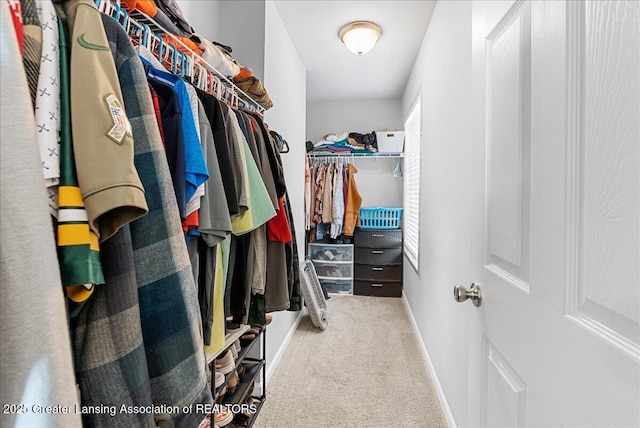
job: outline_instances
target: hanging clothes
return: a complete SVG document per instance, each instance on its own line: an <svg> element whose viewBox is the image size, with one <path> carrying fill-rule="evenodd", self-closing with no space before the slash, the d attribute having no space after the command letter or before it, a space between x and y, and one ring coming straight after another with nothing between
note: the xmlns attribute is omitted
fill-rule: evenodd
<svg viewBox="0 0 640 428"><path fill-rule="evenodd" d="M244 135L239 125L235 114L230 114L228 123L233 133L233 137L238 141L244 151L244 161L247 171L248 185L250 200L249 209L231 222L234 229L233 233L237 235L247 233L259 227L270 219L275 216L276 212L257 165Z"/></svg>
<svg viewBox="0 0 640 428"><path fill-rule="evenodd" d="M188 202L195 193L199 186L208 180L209 176L202 152L201 143L198 136L199 133L193 113L193 108L191 104L191 100L187 86L184 81L174 75L155 68L147 61L143 58L142 62L147 64L146 70L148 78L152 81L158 81L170 86L175 90L180 108L183 139L184 145L185 171L186 178L185 191L185 209ZM188 213L185 211L185 218Z"/></svg>
<svg viewBox="0 0 640 428"><path fill-rule="evenodd" d="M21 57L24 53L24 28L22 18L21 6L19 0L7 0L7 2L13 25L14 33L16 37L18 42L19 50ZM8 34L7 37L11 37Z"/></svg>
<svg viewBox="0 0 640 428"><path fill-rule="evenodd" d="M197 151L193 151L193 158L189 158L189 153L185 153L184 141L193 138L192 132L195 130L197 140L202 144L201 129L201 124L199 119L198 96L195 88L188 84L183 85L189 98L187 103L181 88L176 88L167 76L171 74L155 57L145 46L138 46L138 53L153 69L164 72L165 79L154 79L153 75L149 80L155 80L154 85L162 85L167 86L177 99L178 106L172 108L180 111L180 125L172 125L173 129L179 128L182 134L176 139L170 139L170 151L167 155L174 184L177 188L176 193L180 206L183 230L187 242L200 234L197 229L200 220L198 211L201 203L201 199L204 194L204 183L200 183L193 194L188 198L187 169L194 169L201 172L204 170L199 166L200 155ZM189 115L182 116L181 109L190 109L194 122L193 128L188 124L181 121ZM186 151L194 150L187 144ZM171 96L170 94L164 93L165 98Z"/></svg>
<svg viewBox="0 0 640 428"><path fill-rule="evenodd" d="M205 346L211 346L212 337L224 337L224 315L219 323L214 323L214 307L215 284L218 279L219 250L216 246L225 239L231 232L232 228L218 161L216 149L210 124L202 103L199 99L199 117L204 156L211 179L207 181L199 214L199 222L198 231L200 236L188 242L188 246L194 277L198 290L201 318L203 331L202 335ZM212 332L213 327L222 328L222 332L218 331Z"/></svg>
<svg viewBox="0 0 640 428"><path fill-rule="evenodd" d="M0 125L2 137L0 148L0 192L2 199L0 206L0 235L3 239L0 254L0 344L0 402L7 403L46 406L61 406L74 409L79 405L76 387L66 311L47 200L36 138L36 129L26 76L22 66L19 48L7 3L3 1L0 5L0 37L2 41L2 54L0 58ZM82 422L80 413L29 412L3 412L0 416L0 426L82 427ZM17 216L16 213L28 213L28 217ZM16 177L20 179L20 186L16 186Z"/></svg>
<svg viewBox="0 0 640 428"><path fill-rule="evenodd" d="M244 147L242 141L242 134L241 129L237 125L237 119L231 109L222 101L216 100L221 110L223 119L225 122L226 137L229 144L230 156L232 164L231 173L233 173L236 190L236 197L238 201L239 211L237 215L232 218L232 223L241 216L244 216L250 205L249 196L249 186L247 165Z"/></svg>
<svg viewBox="0 0 640 428"><path fill-rule="evenodd" d="M78 183L72 133L70 97L69 50L67 33L61 20L57 20L59 38L60 90L61 129L60 136L61 145L59 203L58 221L56 225L57 235L58 257L62 282L69 300L69 312L71 317L76 316L94 291L94 284L105 284L100 258L98 236L91 230L81 190Z"/></svg>
<svg viewBox="0 0 640 428"><path fill-rule="evenodd" d="M329 239L338 240L341 235L352 236L355 228L358 223L358 215L362 200L357 190L354 174L358 170L351 164L346 164L341 161L322 159L316 159L309 167L309 185L305 184L305 192L309 191L308 213L310 223L307 227L307 241L312 242L318 240Z"/></svg>
<svg viewBox="0 0 640 428"><path fill-rule="evenodd" d="M177 94L168 84L154 80L148 80L149 84L154 90L158 97L161 111L161 115L162 127L165 138L163 146L165 150L171 177L172 177L173 189L181 219L186 217L186 161L185 161L182 120L182 115Z"/></svg>
<svg viewBox="0 0 640 428"><path fill-rule="evenodd" d="M334 167L334 163L329 163L326 168L324 180L325 179L323 188L322 213L322 223L332 223L333 201L333 183Z"/></svg>
<svg viewBox="0 0 640 428"><path fill-rule="evenodd" d="M344 166L342 164L338 164L335 171L333 184L334 194L332 209L332 217L330 235L332 239L336 239L343 232L343 223L345 210L344 197L344 189L343 185L344 177L343 170Z"/></svg>
<svg viewBox="0 0 640 428"><path fill-rule="evenodd" d="M65 353L54 350L44 375L57 374L50 384L56 399L66 405L105 406L161 406L181 408L179 413L119 412L61 416L42 415L9 423L32 426L198 426L204 415L200 406L214 403L205 373L205 351L219 351L225 344L226 285L230 282L230 312L241 322L264 325L267 310L301 310L295 230L275 137L259 115L238 111L211 96L195 90L182 79L141 58L120 22L98 12L92 0L59 1L55 8L65 21L46 16L54 7L47 2L25 22L35 28L33 17L58 28L58 36L43 32L42 58L59 50L61 113L46 111L51 116L60 116L60 193L58 217L59 260L85 271L64 271L67 292L77 286L76 297L82 308L70 321L71 342L67 336L66 317L55 269L48 268L49 285L58 287L58 303L53 293L46 293L48 308L36 298L27 306L35 308L39 317L57 314L60 318L51 323L57 332L38 326L48 337L33 333L40 350L56 344L72 352L65 366L56 359ZM6 99L18 89L24 92L19 108L28 107L29 91L26 79L19 85L3 76L3 118L8 114ZM19 369L6 384L3 360L3 385L32 386L19 362L6 358ZM48 186L54 189L56 176L38 168L38 150L34 145L35 168L40 178L30 187L42 189L46 177ZM37 231L49 223L43 196L40 211L33 210ZM9 234L6 222L2 224L3 235L28 238L25 247L31 255L34 238L26 231ZM3 253L2 286L18 282L4 267L12 263ZM41 65L37 82L58 79ZM10 402L20 402L13 387L7 394L3 387L2 398ZM14 341L15 331L2 327L3 343ZM58 140L50 137L39 148L57 149ZM31 364L33 356L27 343L26 354L15 353ZM2 34L5 42L7 13L3 9ZM37 286L43 279L37 274L30 277ZM70 284L70 276L88 279ZM19 298L8 302L24 309ZM56 135L56 122L46 124ZM64 39L51 47L48 40ZM73 257L66 257L67 250L74 250ZM33 135L36 123L28 124ZM6 164L3 150L3 178ZM82 229L82 243L76 239Z"/></svg>
<svg viewBox="0 0 640 428"><path fill-rule="evenodd" d="M35 110L39 76L39 71L42 61L43 35L40 20L37 11L36 0L20 0L24 38L24 43L23 62L28 81L31 96L32 106Z"/></svg>
<svg viewBox="0 0 640 428"><path fill-rule="evenodd" d="M37 87L35 107L35 116L42 168L48 195L48 200L51 216L58 218L58 187L60 176L60 86L58 19L53 4L49 1L41 1L37 10L42 29L42 50Z"/></svg>
<svg viewBox="0 0 640 428"><path fill-rule="evenodd" d="M271 201L273 208L277 210L278 204L279 190L281 193L282 189L277 187L276 178L279 174L277 167L272 167L273 162L271 155L272 152L269 134L263 131L263 126L254 118L240 112L236 112L239 119L243 119L246 126L246 133L249 137L247 140L253 153Z"/></svg>
<svg viewBox="0 0 640 428"><path fill-rule="evenodd" d="M130 224L131 238L140 312L140 317L153 403L179 406L212 403L212 396L207 384L201 326L197 293L185 242L182 236L181 224L174 194L171 190L171 179L159 132L155 126L156 120L152 100L148 90L145 70L122 27L111 18L103 17L119 74L125 106L134 115L131 119L135 144L135 163L150 201L150 214ZM193 406L192 412L154 416L172 419L176 426L197 426L204 415Z"/></svg>
<svg viewBox="0 0 640 428"><path fill-rule="evenodd" d="M290 309L291 305L291 291L289 281L289 275L288 262L294 262L287 259L286 242L276 240L268 241L266 280L266 290L264 294L264 308L265 312L270 312ZM279 153L275 148L276 142L270 137L268 141L274 151L276 166L274 170L280 172L281 175L277 178L277 181L284 183L284 172L281 159ZM284 211L284 203L281 210ZM285 196L286 194L286 184L285 187ZM258 314L258 319L261 315L262 314Z"/></svg>
<svg viewBox="0 0 640 428"><path fill-rule="evenodd" d="M271 241L277 241L286 244L292 239L292 235L290 225L284 203L284 196L278 200L279 206L276 216L268 222L267 227L268 239Z"/></svg>
<svg viewBox="0 0 640 428"><path fill-rule="evenodd" d="M310 229L312 224L311 219L312 194L311 178L313 175L313 167L310 165L308 157L305 156L305 170L304 193L305 222L305 229L308 230Z"/></svg>
<svg viewBox="0 0 640 428"><path fill-rule="evenodd" d="M205 346L205 351L211 354L219 352L224 348L225 342L225 311L224 304L225 286L228 273L231 241L231 235L214 248L210 248L207 250L209 257L213 255L216 259L214 274L213 289L213 313L212 326L208 342L209 346Z"/></svg>
<svg viewBox="0 0 640 428"><path fill-rule="evenodd" d="M344 226L344 234L347 236L353 236L354 231L359 222L359 212L362 202L362 198L358 192L354 176L357 170L352 164L347 165L348 179L348 195L345 209Z"/></svg>
<svg viewBox="0 0 640 428"><path fill-rule="evenodd" d="M232 218L241 212L238 201L236 187L239 183L236 182L237 176L234 172L233 165L229 143L227 136L226 124L222 112L222 108L219 101L213 96L202 91L198 91L197 93L203 105L204 111L209 121L213 134L213 139L221 175L225 198L228 206L229 214Z"/></svg>
<svg viewBox="0 0 640 428"><path fill-rule="evenodd" d="M287 192L285 192L284 201L284 205L291 230L292 239L287 243L285 243L287 270L287 275L289 294L289 301L290 303L288 311L298 311L302 310L302 302L300 286L300 267L298 248L294 223L294 219L292 211L289 197Z"/></svg>
<svg viewBox="0 0 640 428"><path fill-rule="evenodd" d="M133 161L133 141L130 124L124 107L116 70L104 31L100 13L96 10L93 0L73 0L62 3L67 27L74 30L69 35L71 55L70 70L70 82L73 143L78 180L91 228L98 236L101 242L109 238L122 226L145 215L148 211L144 191ZM100 48L87 49L85 39ZM100 91L93 84L97 81L101 82Z"/></svg>
<svg viewBox="0 0 640 428"><path fill-rule="evenodd" d="M223 240L232 232L232 228L228 205L224 187L224 180L222 176L221 167L213 132L206 112L203 103L198 100L198 115L201 132L202 149L205 161L210 177L205 186L205 191L203 195L199 212L200 219L198 229L203 239L211 248Z"/></svg>
<svg viewBox="0 0 640 428"><path fill-rule="evenodd" d="M314 201L315 199L313 221L317 226L323 222L322 218L323 210L323 200L325 180L325 171L327 167L326 165L320 165L317 170L316 174L315 185L315 194Z"/></svg>

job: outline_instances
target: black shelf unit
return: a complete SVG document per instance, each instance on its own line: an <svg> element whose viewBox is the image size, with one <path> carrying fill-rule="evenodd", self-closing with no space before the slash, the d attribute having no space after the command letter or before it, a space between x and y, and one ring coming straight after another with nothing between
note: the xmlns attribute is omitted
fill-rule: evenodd
<svg viewBox="0 0 640 428"><path fill-rule="evenodd" d="M218 356L222 355L243 335L248 333L249 327L244 325L241 329L227 335L224 348L219 352L214 355L207 356L207 362L210 366L211 378L211 391L214 398L214 404L217 400L220 393L228 383L233 373L242 365L246 368L242 376L243 378L236 388L233 394L225 396L218 405L224 405L243 404L250 394L254 399L259 400L254 414L245 422L249 427L253 425L266 399L266 326L262 326L254 338L249 341L241 341L242 346L235 363L234 368L229 374L225 375L225 382L219 387L215 388L215 360ZM261 384L261 393L258 397L250 389L260 374L262 375ZM261 346L261 352L262 358L248 358L247 356L256 345L258 342ZM208 415L211 419L211 427L215 422L215 413Z"/></svg>

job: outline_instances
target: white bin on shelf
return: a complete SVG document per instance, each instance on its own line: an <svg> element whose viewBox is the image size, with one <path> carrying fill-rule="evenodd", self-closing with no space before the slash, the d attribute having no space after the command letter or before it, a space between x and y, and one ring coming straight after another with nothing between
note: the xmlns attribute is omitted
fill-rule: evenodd
<svg viewBox="0 0 640 428"><path fill-rule="evenodd" d="M405 131L389 131L387 132L376 132L376 136L378 148L379 153L402 153L403 151Z"/></svg>

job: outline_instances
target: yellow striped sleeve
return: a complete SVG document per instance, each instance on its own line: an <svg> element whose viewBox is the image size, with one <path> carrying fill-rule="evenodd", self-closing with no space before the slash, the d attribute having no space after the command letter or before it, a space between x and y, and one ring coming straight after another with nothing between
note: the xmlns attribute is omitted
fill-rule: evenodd
<svg viewBox="0 0 640 428"><path fill-rule="evenodd" d="M89 228L88 224L67 224L58 226L58 246L82 245L86 245L90 243L89 232Z"/></svg>
<svg viewBox="0 0 640 428"><path fill-rule="evenodd" d="M99 243L99 239L97 235L92 231L90 231L90 237L89 235L90 241L90 249L94 251L98 251L100 250Z"/></svg>
<svg viewBox="0 0 640 428"><path fill-rule="evenodd" d="M59 186L59 207L84 207L84 204L81 193L80 188L75 186Z"/></svg>

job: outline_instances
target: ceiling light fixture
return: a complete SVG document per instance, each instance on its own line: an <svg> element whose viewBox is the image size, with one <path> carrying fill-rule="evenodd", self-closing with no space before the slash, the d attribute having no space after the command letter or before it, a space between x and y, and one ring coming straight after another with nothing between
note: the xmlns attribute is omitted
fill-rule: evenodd
<svg viewBox="0 0 640 428"><path fill-rule="evenodd" d="M339 36L341 40L351 52L360 56L365 54L371 50L379 38L382 34L382 29L375 23L368 21L356 21L348 24L341 28L339 32Z"/></svg>

